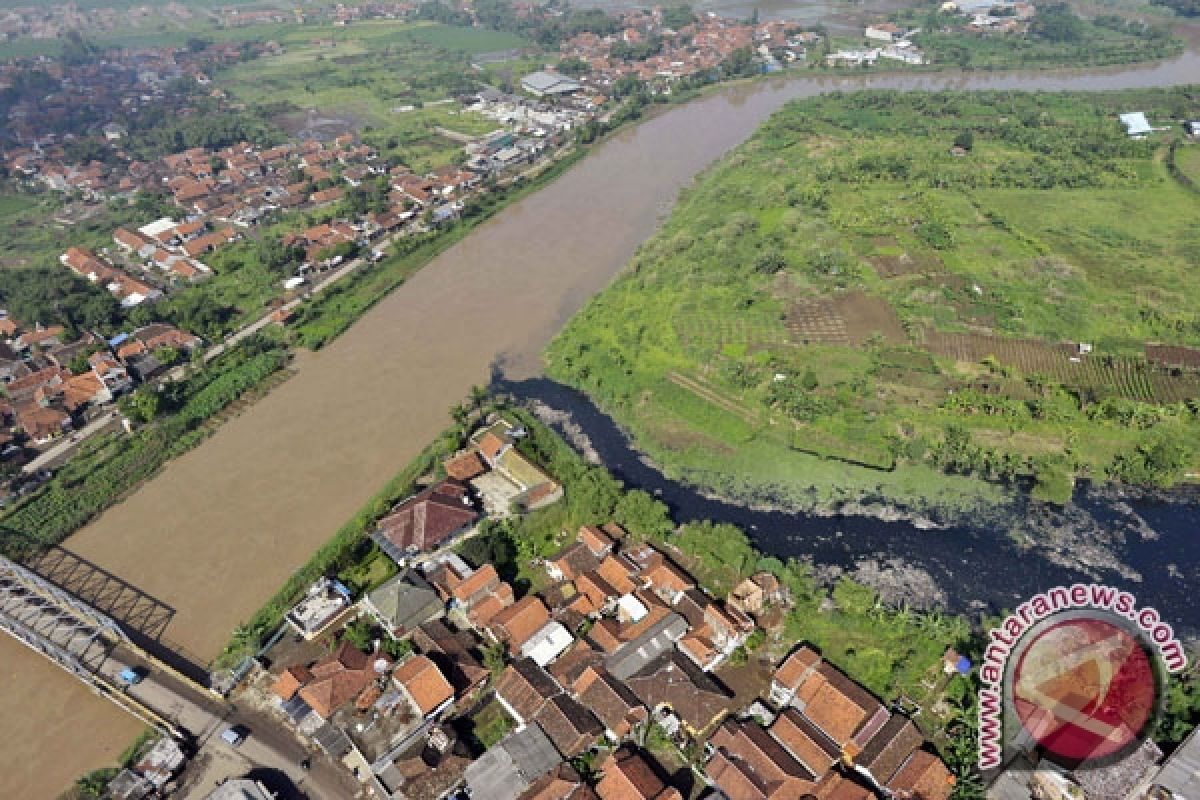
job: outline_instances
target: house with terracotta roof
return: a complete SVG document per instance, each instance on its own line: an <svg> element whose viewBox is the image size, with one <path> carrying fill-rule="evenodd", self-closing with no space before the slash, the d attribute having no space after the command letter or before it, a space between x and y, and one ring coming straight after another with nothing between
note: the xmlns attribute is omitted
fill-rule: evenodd
<svg viewBox="0 0 1200 800"><path fill-rule="evenodd" d="M426 720L435 717L453 703L455 694L454 689L432 660L424 655L414 655L394 670L392 680L411 704Z"/></svg>
<svg viewBox="0 0 1200 800"><path fill-rule="evenodd" d="M701 668L707 671L714 669L746 641L755 628L753 621L746 614L729 607L722 607L715 601L709 599L703 609L702 623L689 631L679 642L679 648Z"/></svg>
<svg viewBox="0 0 1200 800"><path fill-rule="evenodd" d="M787 708L776 717L769 730L772 736L813 774L819 776L825 774L841 757L841 751L824 733L793 708Z"/></svg>
<svg viewBox="0 0 1200 800"><path fill-rule="evenodd" d="M575 683L573 687L580 702L592 711L605 727L605 733L612 742L618 743L628 736L634 726L643 722L648 718L649 713L645 706L629 688L601 667L597 668L589 666Z"/></svg>
<svg viewBox="0 0 1200 800"><path fill-rule="evenodd" d="M540 666L531 659L525 658L514 662L507 667L495 683L495 695L501 705L517 724L519 730L532 722L545 703L562 692L561 686Z"/></svg>
<svg viewBox="0 0 1200 800"><path fill-rule="evenodd" d="M626 684L650 711L668 710L675 715L689 732L695 736L712 727L729 713L732 694L710 674L702 672L676 651L661 657L627 679Z"/></svg>
<svg viewBox="0 0 1200 800"><path fill-rule="evenodd" d="M854 756L852 762L856 769L866 772L877 785L884 785L896 775L902 767L924 743L924 737L907 717L895 713L867 743L861 752Z"/></svg>
<svg viewBox="0 0 1200 800"><path fill-rule="evenodd" d="M506 420L501 419L490 427L476 432L470 439L486 463L512 486L512 491L502 498L506 507L494 509L498 514L507 511L507 505L515 505L526 510L538 509L555 502L562 497L562 488L556 481L522 455L515 446L514 427Z"/></svg>
<svg viewBox="0 0 1200 800"><path fill-rule="evenodd" d="M512 605L502 609L493 616L487 628L490 635L498 642L506 644L510 653L515 656L530 639L550 621L549 612L542 600L534 595L528 595Z"/></svg>
<svg viewBox="0 0 1200 800"><path fill-rule="evenodd" d="M789 800L814 791L817 777L798 761L776 740L755 722L726 720L714 733L710 739L714 752L706 767L707 776L732 800Z"/></svg>
<svg viewBox="0 0 1200 800"><path fill-rule="evenodd" d="M772 677L769 699L777 707L782 708L791 704L798 688L816 668L821 662L821 656L808 645L802 645L791 652L777 668Z"/></svg>
<svg viewBox="0 0 1200 800"><path fill-rule="evenodd" d="M485 473L489 468L476 450L468 450L444 461L444 467L448 476L456 480L467 482Z"/></svg>
<svg viewBox="0 0 1200 800"><path fill-rule="evenodd" d="M392 660L380 651L373 654L364 653L344 640L332 655L316 663L310 670L314 678L299 690L299 697L323 720L328 721L336 711L375 683L388 669Z"/></svg>
<svg viewBox="0 0 1200 800"><path fill-rule="evenodd" d="M569 695L561 693L550 698L533 718L551 740L561 755L567 759L576 757L592 746L604 731L604 726L591 711Z"/></svg>
<svg viewBox="0 0 1200 800"><path fill-rule="evenodd" d="M442 546L454 536L470 528L480 518L466 485L452 479L447 479L402 502L389 514L379 521L377 529L372 535L373 540L397 563L404 564L415 554L432 550Z"/></svg>
<svg viewBox="0 0 1200 800"><path fill-rule="evenodd" d="M790 705L821 731L844 753L851 758L860 753L869 741L888 721L889 713L873 695L820 657L810 647L802 646L783 662L773 678L771 697L791 695ZM777 683L782 687L781 693L774 691Z"/></svg>
<svg viewBox="0 0 1200 800"><path fill-rule="evenodd" d="M587 544L581 541L577 541L567 545L556 554L546 559L545 566L547 572L554 581L573 580L582 574L593 570L599 566L600 559Z"/></svg>
<svg viewBox="0 0 1200 800"><path fill-rule="evenodd" d="M457 696L466 696L483 686L491 674L473 653L479 642L469 631L454 631L441 619L424 624L413 632L412 640L419 650L434 662L450 683Z"/></svg>
<svg viewBox="0 0 1200 800"><path fill-rule="evenodd" d="M43 407L35 403L26 403L15 407L14 416L16 426L23 431L36 444L40 445L48 443L70 431L72 427L71 417L63 411L52 407Z"/></svg>
<svg viewBox="0 0 1200 800"><path fill-rule="evenodd" d="M519 800L596 800L597 796L574 768L568 763L563 762L557 769L535 781L519 796Z"/></svg>
<svg viewBox="0 0 1200 800"><path fill-rule="evenodd" d="M661 775L661 768L652 763L648 755L627 746L619 749L610 754L600 766L601 777L596 787L596 793L601 800L680 800L681 796L677 789L668 786Z"/></svg>
<svg viewBox="0 0 1200 800"><path fill-rule="evenodd" d="M917 750L885 786L897 800L947 800L952 792L955 782L954 777L938 757L924 750Z"/></svg>
<svg viewBox="0 0 1200 800"><path fill-rule="evenodd" d="M586 546L591 553L598 559L602 559L613 551L618 538L623 538L624 531L614 523L609 523L608 526L602 527L591 525L582 526L578 532L576 540ZM613 529L620 531L621 537L616 537L609 531Z"/></svg>
<svg viewBox="0 0 1200 800"><path fill-rule="evenodd" d="M312 673L306 666L297 665L286 668L280 675L271 687L271 691L284 702L291 701L304 686L315 678Z"/></svg>

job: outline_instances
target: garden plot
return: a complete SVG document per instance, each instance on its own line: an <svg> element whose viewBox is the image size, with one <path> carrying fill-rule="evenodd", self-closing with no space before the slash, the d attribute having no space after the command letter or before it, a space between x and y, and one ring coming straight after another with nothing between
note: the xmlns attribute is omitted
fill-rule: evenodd
<svg viewBox="0 0 1200 800"><path fill-rule="evenodd" d="M847 345L861 345L877 334L890 343L900 344L908 340L896 314L885 300L859 291L852 291L836 295L804 298L793 303L786 315L786 325L794 341L805 344L816 343Z"/></svg>

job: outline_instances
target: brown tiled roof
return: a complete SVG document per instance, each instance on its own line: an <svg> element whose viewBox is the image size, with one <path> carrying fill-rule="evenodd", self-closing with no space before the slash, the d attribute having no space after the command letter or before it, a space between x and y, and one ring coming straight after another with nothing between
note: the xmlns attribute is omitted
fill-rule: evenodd
<svg viewBox="0 0 1200 800"><path fill-rule="evenodd" d="M489 625L498 638L507 643L510 651L515 654L538 631L550 620L549 612L543 602L536 595L528 595L519 601L501 610L493 616Z"/></svg>
<svg viewBox="0 0 1200 800"><path fill-rule="evenodd" d="M815 668L821 661L821 656L805 644L792 652L777 669L774 676L774 681L793 690L798 687L810 670Z"/></svg>
<svg viewBox="0 0 1200 800"><path fill-rule="evenodd" d="M373 667L376 661L381 660L390 663L391 659L381 653L367 654L360 651L348 642L343 641L335 653L314 665L311 670L313 678L299 693L306 703L324 719L328 719L331 714L348 701L356 696L378 676Z"/></svg>
<svg viewBox="0 0 1200 800"><path fill-rule="evenodd" d="M599 564L599 559L584 542L576 542L566 546L550 559L568 580L574 580L577 576L595 569Z"/></svg>
<svg viewBox="0 0 1200 800"><path fill-rule="evenodd" d="M603 664L603 657L586 640L578 639L572 647L548 666L548 670L561 686L568 688L577 693L584 690L580 683L589 668L598 667Z"/></svg>
<svg viewBox="0 0 1200 800"><path fill-rule="evenodd" d="M564 758L572 758L583 752L603 733L604 727L594 714L576 700L565 694L558 694L545 703L535 716L537 722Z"/></svg>
<svg viewBox="0 0 1200 800"><path fill-rule="evenodd" d="M574 768L569 764L564 762L554 771L540 778L532 784L519 796L518 800L595 800L596 796L592 789L585 783Z"/></svg>
<svg viewBox="0 0 1200 800"><path fill-rule="evenodd" d="M599 608L610 598L614 599L622 595L597 571L592 571L577 576L574 580L577 589L590 600L593 607Z"/></svg>
<svg viewBox="0 0 1200 800"><path fill-rule="evenodd" d="M840 753L836 745L815 726L794 709L789 708L779 715L770 730L771 734L815 775L821 775L834 763L838 760Z"/></svg>
<svg viewBox="0 0 1200 800"><path fill-rule="evenodd" d="M494 592L489 594L470 608L468 612L468 618L472 624L478 627L484 627L489 625L499 612L513 605L513 594L511 586L507 583L501 582Z"/></svg>
<svg viewBox="0 0 1200 800"><path fill-rule="evenodd" d="M640 719L645 719L648 714L647 709L626 685L613 677L601 668L599 672L590 669L588 674L596 676L579 692L579 700L596 715L606 728L621 738L628 734L634 722Z"/></svg>
<svg viewBox="0 0 1200 800"><path fill-rule="evenodd" d="M289 667L284 670L272 686L272 692L285 701L291 700L297 693L301 687L313 679L311 671L303 665Z"/></svg>
<svg viewBox="0 0 1200 800"><path fill-rule="evenodd" d="M888 788L898 792L910 792L914 800L947 800L953 789L955 779L940 759L924 750L917 750L888 783Z"/></svg>
<svg viewBox="0 0 1200 800"><path fill-rule="evenodd" d="M379 522L379 533L401 551L413 547L420 551L432 550L455 532L472 524L479 516L469 501L469 495L464 484L448 479L424 491L403 503Z"/></svg>
<svg viewBox="0 0 1200 800"><path fill-rule="evenodd" d="M489 430L480 439L478 445L480 451L489 462L494 462L501 452L509 443Z"/></svg>
<svg viewBox="0 0 1200 800"><path fill-rule="evenodd" d="M815 775L799 762L775 739L756 723L726 720L709 740L737 769L732 773L731 790L726 791L732 798L742 786L746 777L762 790L762 797L797 797L815 786ZM718 785L723 787L720 777L713 777Z"/></svg>
<svg viewBox="0 0 1200 800"><path fill-rule="evenodd" d="M449 476L461 481L467 481L479 476L487 471L487 467L477 451L472 450L461 454L447 460L444 464L445 470Z"/></svg>
<svg viewBox="0 0 1200 800"><path fill-rule="evenodd" d="M601 528L594 526L582 526L578 533L577 540L598 558L602 557L612 550L614 539L610 534Z"/></svg>
<svg viewBox="0 0 1200 800"><path fill-rule="evenodd" d="M851 680L827 662L822 662L797 690L797 699L803 703L802 713L840 746L846 745L864 725L883 711L882 705L866 690Z"/></svg>
<svg viewBox="0 0 1200 800"><path fill-rule="evenodd" d="M922 735L908 718L899 714L894 714L870 740L855 760L856 764L868 770L879 783L886 783L924 742Z"/></svg>
<svg viewBox="0 0 1200 800"><path fill-rule="evenodd" d="M522 658L507 667L498 680L495 686L495 692L525 721L531 720L549 698L561 693L561 688L547 672L530 658Z"/></svg>
<svg viewBox="0 0 1200 800"><path fill-rule="evenodd" d="M686 723L696 731L703 730L727 713L731 695L710 676L694 667L684 656L674 652L653 662L625 682L629 687L648 708L654 709L662 705L668 706Z"/></svg>
<svg viewBox="0 0 1200 800"><path fill-rule="evenodd" d="M454 697L454 690L431 659L423 655L417 655L410 658L394 671L393 678L397 683L403 686L422 715L428 715L445 702Z"/></svg>
<svg viewBox="0 0 1200 800"><path fill-rule="evenodd" d="M471 633L453 631L441 620L434 620L415 630L412 637L419 650L429 657L448 680L458 695L464 695L485 682L490 673L479 661L472 651L478 642Z"/></svg>
<svg viewBox="0 0 1200 800"><path fill-rule="evenodd" d="M489 563L482 566L455 586L451 592L452 597L462 603L469 603L476 594L485 591L494 591L500 581L499 577L493 565Z"/></svg>
<svg viewBox="0 0 1200 800"><path fill-rule="evenodd" d="M603 777L598 783L596 789L601 800L657 800L667 787L656 770L645 756L626 747L618 750L609 756L599 767Z"/></svg>
<svg viewBox="0 0 1200 800"><path fill-rule="evenodd" d="M835 771L830 771L823 777L814 793L818 800L875 800L876 796L874 792Z"/></svg>
<svg viewBox="0 0 1200 800"><path fill-rule="evenodd" d="M633 591L635 587L631 577L632 571L627 562L609 554L597 568L596 572L601 577L612 587L617 595L623 595Z"/></svg>

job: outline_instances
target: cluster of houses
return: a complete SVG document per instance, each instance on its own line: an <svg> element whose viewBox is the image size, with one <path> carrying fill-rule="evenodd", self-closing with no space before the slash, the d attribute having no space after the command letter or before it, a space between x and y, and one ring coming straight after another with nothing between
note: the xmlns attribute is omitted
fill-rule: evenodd
<svg viewBox="0 0 1200 800"><path fill-rule="evenodd" d="M365 615L383 635L364 652L346 640L313 662L284 664L270 688L280 713L356 774L379 798L436 798L464 788L471 797L494 799L682 800L683 795L644 746L652 727L677 746L695 745L711 797L738 800L803 797L869 800L879 791L914 800L946 800L954 780L909 719L892 711L805 645L780 662L760 697L737 697L715 673L744 649L758 627L791 602L786 589L770 573L756 573L722 600L711 596L661 548L631 539L617 523L584 526L560 551L542 561L545 588L522 595L488 562L472 568L453 548L483 517L542 507L562 496L559 485L518 451L522 430L502 420L474 435L468 449L445 462L446 478L400 504L380 522L373 538L400 567L399 573L352 604L347 590L331 580L317 584L288 621L305 640L321 637L352 616ZM486 706L505 718L504 731L482 754L461 739L462 724ZM595 776L581 776L571 762L589 753L598 767Z"/></svg>
<svg viewBox="0 0 1200 800"><path fill-rule="evenodd" d="M867 25L864 31L864 38L868 47L843 49L829 53L826 57L826 63L832 66L873 66L880 58L912 65L920 65L926 63L925 54L910 40L919 30L908 30L889 22Z"/></svg>
<svg viewBox="0 0 1200 800"><path fill-rule="evenodd" d="M0 435L0 447L5 447L5 457L19 452L16 442L20 433L33 445L44 445L72 430L75 424L130 390L139 381L145 381L160 373L164 366L157 356L165 349L178 353L186 353L201 344L198 338L165 324L151 324L107 341L89 332L74 341L68 341L62 326L23 328L5 315L0 320L0 374L5 396L0 403L0 416L6 428Z"/></svg>
<svg viewBox="0 0 1200 800"><path fill-rule="evenodd" d="M121 122L150 107L163 108L176 116L191 113L191 99L169 91L171 83L181 78L193 79L202 86L209 86L212 71L243 57L237 43L220 43L198 51L184 47L157 47L109 51L102 57L77 65L46 56L13 60L0 66L0 88L14 89L18 95L7 109L6 127L13 144L5 149L3 161L11 174L34 180L59 191L77 191L86 196L99 192L116 193L123 177L121 172L99 162L73 164L68 155L71 142L87 131L103 138L113 151L111 161L122 160L122 147L128 134ZM25 79L32 73L53 84L48 87Z"/></svg>
<svg viewBox="0 0 1200 800"><path fill-rule="evenodd" d="M98 253L74 246L61 255L59 261L82 277L109 290L127 308L156 300L172 287L191 284L212 274L202 258L242 238L247 230L274 212L316 208L342 200L346 190L370 181L388 181L387 208L351 221L334 221L285 236L284 248L304 251L296 266L298 276L336 266L342 259L332 254L340 245L365 246L372 238L418 224L420 211L428 209L433 224L455 216L462 208L461 198L480 184L484 173L454 166L421 176L404 167L389 168L373 150L348 133L327 144L313 140L262 149L245 143L215 151L197 148L166 157L156 164L130 163L129 174L143 187L167 187L182 212L182 220L161 218L139 228L121 227L113 232L115 250ZM495 155L488 142L504 140L491 136L475 151ZM486 159L481 169L491 169Z"/></svg>
<svg viewBox="0 0 1200 800"><path fill-rule="evenodd" d="M1036 15L1036 8L1033 3L1014 0L950 0L941 5L941 12L959 15L963 20L963 29L968 32L981 35L1017 33L1027 30L1029 21Z"/></svg>
<svg viewBox="0 0 1200 800"><path fill-rule="evenodd" d="M819 40L819 34L804 31L795 23L780 21L745 24L709 12L702 15L694 22L675 30L664 25L661 7L650 10L627 11L620 16L622 31L607 37L590 32L580 33L561 44L560 55L565 58L580 59L588 65L588 72L580 79L581 89L604 97L619 78L631 75L644 82L665 87L678 78L715 69L736 51L746 48L754 49L763 61L764 69L778 68L779 59L790 62L805 59L807 46ZM652 39L660 39L662 44L659 52L641 59L626 59L613 54L620 45L638 46Z"/></svg>

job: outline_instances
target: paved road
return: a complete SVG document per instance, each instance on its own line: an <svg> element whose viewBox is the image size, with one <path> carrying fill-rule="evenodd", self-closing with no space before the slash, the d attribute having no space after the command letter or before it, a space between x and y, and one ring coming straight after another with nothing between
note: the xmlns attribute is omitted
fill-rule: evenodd
<svg viewBox="0 0 1200 800"><path fill-rule="evenodd" d="M67 457L89 437L103 430L116 421L119 415L115 409L109 411L86 425L51 448L43 452L23 467L22 471L27 474L31 474L58 461Z"/></svg>
<svg viewBox="0 0 1200 800"><path fill-rule="evenodd" d="M257 710L238 707L146 661L139 655L122 646L113 651L98 671L118 686L120 672L127 667L139 668L147 676L139 683L126 689L126 693L193 737L198 749L198 755L208 751L232 748L219 736L226 728L236 725L243 726L251 732L246 740L236 748L236 753L257 768L274 770L285 775L299 791L299 796L316 800L346 800L355 796L361 788L345 769L305 742L275 719ZM299 766L304 759L310 759L311 769L306 771Z"/></svg>

